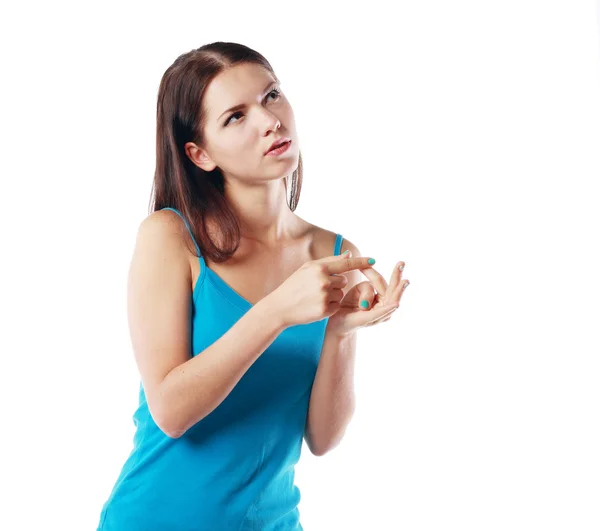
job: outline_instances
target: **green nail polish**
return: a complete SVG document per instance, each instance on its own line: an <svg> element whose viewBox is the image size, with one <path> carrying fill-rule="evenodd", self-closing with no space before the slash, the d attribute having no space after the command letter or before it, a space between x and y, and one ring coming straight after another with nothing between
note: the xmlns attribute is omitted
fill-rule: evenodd
<svg viewBox="0 0 600 531"><path fill-rule="evenodd" d="M368 261L369 264L372 265L376 263L376 260L374 258L370 258Z"/></svg>
<svg viewBox="0 0 600 531"><path fill-rule="evenodd" d="M362 302L360 303L363 308L368 308L369 304L369 302L365 300L362 300L364 301L360 301Z"/></svg>

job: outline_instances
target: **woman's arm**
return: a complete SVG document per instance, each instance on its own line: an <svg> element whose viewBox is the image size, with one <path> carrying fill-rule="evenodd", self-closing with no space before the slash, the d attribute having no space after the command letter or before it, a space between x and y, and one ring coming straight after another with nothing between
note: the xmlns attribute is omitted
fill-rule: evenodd
<svg viewBox="0 0 600 531"><path fill-rule="evenodd" d="M311 393L305 429L304 438L311 453L316 456L323 456L334 448L340 443L355 412L354 374L357 344L356 332L342 337L338 336L327 327L319 362ZM348 283L342 290L344 295L365 278L357 269L343 273L348 279ZM361 255L359 249L348 239L344 239L340 253L350 250L355 258Z"/></svg>
<svg viewBox="0 0 600 531"><path fill-rule="evenodd" d="M176 439L210 413L225 399L249 368L285 328L266 297L255 305L221 337L197 356L191 357L190 337L191 285L191 273L184 243L181 237L181 223L166 211L157 211L141 222L128 277L128 321L135 358L144 388L149 409L155 422L165 434Z"/></svg>

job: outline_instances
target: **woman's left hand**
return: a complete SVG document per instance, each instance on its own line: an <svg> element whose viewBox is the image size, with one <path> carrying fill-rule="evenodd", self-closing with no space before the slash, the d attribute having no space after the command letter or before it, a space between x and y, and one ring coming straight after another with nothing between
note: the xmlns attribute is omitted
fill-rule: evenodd
<svg viewBox="0 0 600 531"><path fill-rule="evenodd" d="M395 267L388 285L384 277L372 267L359 270L371 280L356 284L348 291L342 300L340 309L334 314L330 316L327 326L327 330L332 331L337 335L344 336L360 328L375 325L389 320L394 311L399 307L400 300L405 288L410 282L406 279L402 280L402 272L399 268L404 268L406 262L400 261ZM368 301L366 308L360 306L362 301Z"/></svg>

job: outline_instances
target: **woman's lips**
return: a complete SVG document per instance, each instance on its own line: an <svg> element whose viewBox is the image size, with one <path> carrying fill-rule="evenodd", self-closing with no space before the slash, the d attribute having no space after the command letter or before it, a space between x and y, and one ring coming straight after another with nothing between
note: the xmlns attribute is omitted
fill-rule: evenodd
<svg viewBox="0 0 600 531"><path fill-rule="evenodd" d="M289 147L292 141L288 141L284 143L279 147L275 148L271 150L266 153L266 156L276 156L281 154L285 152Z"/></svg>

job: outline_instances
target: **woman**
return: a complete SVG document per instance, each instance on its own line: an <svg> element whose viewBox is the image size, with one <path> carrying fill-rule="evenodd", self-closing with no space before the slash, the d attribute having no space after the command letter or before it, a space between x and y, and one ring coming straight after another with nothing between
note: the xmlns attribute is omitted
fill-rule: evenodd
<svg viewBox="0 0 600 531"><path fill-rule="evenodd" d="M322 455L338 444L353 413L353 374L356 329L389 320L408 281L401 279L402 261L388 284L349 240L305 221L294 213L302 183L302 166L293 112L269 63L260 54L240 44L215 42L180 56L165 72L159 88L157 112L157 162L150 215L140 224L128 281L128 318L133 348L140 375L139 406L134 415L134 447L101 511L99 531L204 530L301 530L298 507L300 492L294 482L294 466L299 460L303 437L313 455ZM291 183L291 205L287 201L288 179Z"/></svg>

